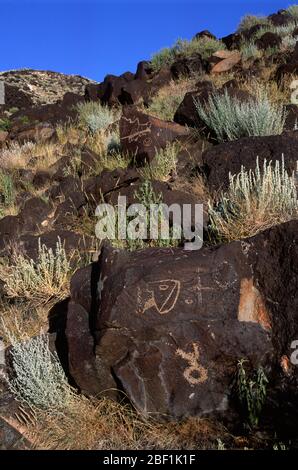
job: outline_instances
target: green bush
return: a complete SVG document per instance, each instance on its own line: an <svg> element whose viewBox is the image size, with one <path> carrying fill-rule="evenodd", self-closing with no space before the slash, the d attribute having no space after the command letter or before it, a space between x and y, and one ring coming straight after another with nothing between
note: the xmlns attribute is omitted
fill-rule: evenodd
<svg viewBox="0 0 298 470"><path fill-rule="evenodd" d="M268 18L265 16L249 15L245 15L241 20L238 26L237 31L238 32L242 32L249 29L254 26L257 25L267 25L269 22Z"/></svg>
<svg viewBox="0 0 298 470"><path fill-rule="evenodd" d="M88 129L93 133L94 133L100 130L105 130L111 124L117 120L120 116L120 111L118 110L112 109L105 105L103 105L99 102L90 101L92 102L80 103L77 106L79 114L79 123Z"/></svg>
<svg viewBox="0 0 298 470"><path fill-rule="evenodd" d="M9 131L11 128L11 123L9 119L7 118L3 118L1 119L0 120L0 130L5 131Z"/></svg>
<svg viewBox="0 0 298 470"><path fill-rule="evenodd" d="M198 53L205 59L211 56L215 52L226 48L223 42L218 40L206 37L201 37L203 38L194 39L190 41L186 40L178 39L174 46L170 48L165 48L158 52L153 55L151 59L151 64L153 69L157 71L163 66L171 66L178 58L183 57L189 56L193 54Z"/></svg>
<svg viewBox="0 0 298 470"><path fill-rule="evenodd" d="M257 99L243 102L234 97L230 96L227 89L223 94L216 93L210 96L208 103L203 105L198 101L194 100L197 111L200 118L215 134L218 141L235 140L242 137L253 136L258 136L277 135L282 133L286 117L286 113L282 106L271 103L264 89L260 88L257 92Z"/></svg>

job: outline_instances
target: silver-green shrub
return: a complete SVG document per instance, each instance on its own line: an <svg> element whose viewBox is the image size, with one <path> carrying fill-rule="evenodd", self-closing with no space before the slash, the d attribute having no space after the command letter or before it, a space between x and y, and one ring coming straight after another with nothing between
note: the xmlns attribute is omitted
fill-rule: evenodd
<svg viewBox="0 0 298 470"><path fill-rule="evenodd" d="M197 111L200 118L215 134L218 141L221 142L228 140L235 140L242 137L253 136L264 136L281 134L283 130L286 117L286 113L283 107L278 104L273 104L268 97L264 89L259 89L256 100L242 101L229 95L228 90L225 90L223 94L215 93L211 95L207 104L202 105L199 101L194 100Z"/></svg>
<svg viewBox="0 0 298 470"><path fill-rule="evenodd" d="M12 344L11 351L11 363L13 371L12 377L6 379L10 390L18 400L30 406L34 406L41 409L49 410L53 408L62 410L65 406L72 394L72 392L56 353L51 352L49 346L49 340L47 335L43 334L34 338L25 337L22 341L18 341L12 336L9 337Z"/></svg>
<svg viewBox="0 0 298 470"><path fill-rule="evenodd" d="M78 106L79 118L79 122L93 133L94 133L100 130L104 130L111 124L117 120L120 116L120 112L105 105L103 105L99 102L90 101L86 103L79 103Z"/></svg>

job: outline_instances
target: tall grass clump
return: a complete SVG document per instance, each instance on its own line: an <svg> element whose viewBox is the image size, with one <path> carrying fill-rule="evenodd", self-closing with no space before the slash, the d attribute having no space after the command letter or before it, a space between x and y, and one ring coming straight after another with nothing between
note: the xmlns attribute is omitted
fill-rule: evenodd
<svg viewBox="0 0 298 470"><path fill-rule="evenodd" d="M59 237L55 249L48 248L39 241L38 250L38 256L36 261L30 259L22 254L14 254L12 265L0 265L0 278L4 281L7 296L13 298L21 298L32 302L36 301L45 303L53 297L57 300L63 298L67 295L68 289L69 279L73 271L65 250L61 242Z"/></svg>
<svg viewBox="0 0 298 470"><path fill-rule="evenodd" d="M91 101L86 103L80 103L77 105L79 116L78 115L79 123L94 133L100 130L105 130L111 124L117 120L120 116L120 110L112 109L105 105L103 105L99 102Z"/></svg>
<svg viewBox="0 0 298 470"><path fill-rule="evenodd" d="M8 207L13 205L15 200L16 193L15 188L12 177L11 175L4 173L0 168L0 216L3 211Z"/></svg>
<svg viewBox="0 0 298 470"><path fill-rule="evenodd" d="M176 166L178 154L181 148L178 142L168 143L165 148L158 150L152 163L147 165L139 170L142 177L147 180L158 180L162 181L167 179L171 173L176 171Z"/></svg>
<svg viewBox="0 0 298 470"><path fill-rule="evenodd" d="M251 28L254 26L259 25L266 25L270 22L266 16L250 15L245 15L241 20L238 26L237 32L242 32Z"/></svg>
<svg viewBox="0 0 298 470"><path fill-rule="evenodd" d="M242 166L240 174L229 176L229 188L226 192L221 194L219 201L214 207L209 203L210 226L211 232L217 240L230 241L252 236L263 230L272 226L289 220L298 216L298 202L295 173L289 175L285 169L284 158L282 156L282 162L276 161L274 166L271 162L264 161L262 169L257 158L256 169L247 171Z"/></svg>
<svg viewBox="0 0 298 470"><path fill-rule="evenodd" d="M172 81L168 84L160 89L157 94L153 97L149 106L146 111L149 114L156 116L161 119L166 120L172 121L174 117L176 111L179 106L183 100L186 93L193 90L195 87L195 81L190 78L183 78L183 79Z"/></svg>
<svg viewBox="0 0 298 470"><path fill-rule="evenodd" d="M228 90L225 90L223 94L216 93L210 96L209 101L203 105L198 101L194 101L199 116L214 133L218 141L221 142L228 140L236 140L242 137L277 135L282 133L286 117L286 113L283 107L270 101L264 89L260 88L257 94L256 100L242 101L234 97L230 96Z"/></svg>

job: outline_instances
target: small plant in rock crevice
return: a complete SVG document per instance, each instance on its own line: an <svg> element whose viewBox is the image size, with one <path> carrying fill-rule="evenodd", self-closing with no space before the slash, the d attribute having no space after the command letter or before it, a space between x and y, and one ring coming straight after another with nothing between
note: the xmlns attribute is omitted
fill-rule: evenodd
<svg viewBox="0 0 298 470"><path fill-rule="evenodd" d="M253 427L258 425L260 417L267 395L267 388L268 380L264 371L260 365L256 372L254 378L249 378L243 364L249 361L242 359L238 361L236 378L235 383L235 387L238 398L248 420L248 423Z"/></svg>

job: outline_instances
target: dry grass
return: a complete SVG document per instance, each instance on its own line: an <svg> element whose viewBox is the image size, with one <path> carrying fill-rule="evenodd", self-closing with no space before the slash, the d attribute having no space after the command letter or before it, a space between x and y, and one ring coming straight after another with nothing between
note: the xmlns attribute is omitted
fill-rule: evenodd
<svg viewBox="0 0 298 470"><path fill-rule="evenodd" d="M176 172L176 168L177 156L181 148L181 146L176 142L172 143L168 143L166 147L157 151L155 157L153 161L150 165L148 164L142 168L139 169L139 172L143 179L148 180L155 180L166 181L169 177L171 173Z"/></svg>
<svg viewBox="0 0 298 470"><path fill-rule="evenodd" d="M177 109L181 103L186 93L194 90L196 81L198 80L198 76L196 79L192 78L183 78L176 81L172 81L167 85L161 88L158 93L154 97L149 107L144 111L150 114L164 120L168 120L172 121L175 113Z"/></svg>
<svg viewBox="0 0 298 470"><path fill-rule="evenodd" d="M18 340L21 340L24 335L31 337L37 336L42 331L47 331L48 327L48 313L51 307L51 304L44 306L40 305L32 306L30 303L22 301L12 304L4 300L0 305L0 319L1 335L7 347L11 344L11 335Z"/></svg>
<svg viewBox="0 0 298 470"><path fill-rule="evenodd" d="M16 142L12 142L9 147L1 150L0 153L1 168L7 169L28 168L36 170L46 170L62 156L62 149L60 143L36 143L28 142L21 145Z"/></svg>
<svg viewBox="0 0 298 470"><path fill-rule="evenodd" d="M81 396L74 395L64 410L59 412L52 410L48 412L34 409L30 414L22 414L22 421L26 424L28 436L35 449L76 450L110 450L114 449L121 450L129 449L133 450L150 449L192 449L217 448L217 439L227 439L231 442L231 437L223 427L206 419L190 418L180 422L166 423L162 424L150 419L145 419L128 405L114 402L106 398L91 401Z"/></svg>
<svg viewBox="0 0 298 470"><path fill-rule="evenodd" d="M195 195L199 201L207 201L212 199L204 178L200 175L196 175L190 179L187 179L183 177L178 178L172 185L173 189L174 189Z"/></svg>
<svg viewBox="0 0 298 470"><path fill-rule="evenodd" d="M240 88L248 92L257 97L259 88L262 88L265 92L268 98L273 105L285 105L291 103L291 94L293 90L291 90L290 85L292 81L298 79L298 76L293 75L289 76L285 76L280 84L280 85L274 80L266 80L266 76L261 80L254 79L250 80L247 80L240 85Z"/></svg>

